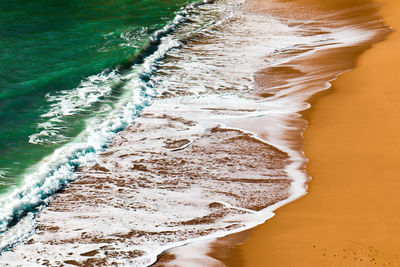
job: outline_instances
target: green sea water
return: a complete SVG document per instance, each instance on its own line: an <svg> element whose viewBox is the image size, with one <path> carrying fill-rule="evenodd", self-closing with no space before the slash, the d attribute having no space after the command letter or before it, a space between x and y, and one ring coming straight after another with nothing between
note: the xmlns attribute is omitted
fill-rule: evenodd
<svg viewBox="0 0 400 267"><path fill-rule="evenodd" d="M113 1L63 0L39 0L35 1L17 0L15 1L0 1L0 193L4 193L20 182L26 170L82 131L85 126L84 119L92 115L92 107L87 107L77 116L72 116L56 133L67 137L58 142L29 143L29 138L40 130L37 125L47 119L42 116L53 108L48 96L62 94L75 89L84 80L105 70L111 70L131 64L134 57L154 32L170 22L174 17L177 10L188 4L189 0L117 0ZM118 86L113 93L118 96ZM112 97L108 101L113 102Z"/></svg>

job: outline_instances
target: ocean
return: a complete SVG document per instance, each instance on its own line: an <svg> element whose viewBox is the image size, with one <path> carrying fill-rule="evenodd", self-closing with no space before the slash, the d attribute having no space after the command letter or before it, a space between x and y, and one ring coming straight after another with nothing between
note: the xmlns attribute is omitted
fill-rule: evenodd
<svg viewBox="0 0 400 267"><path fill-rule="evenodd" d="M152 34L170 22L174 17L177 10L188 4L188 1L117 1L101 5L96 1L71 1L43 2L15 1L11 3L1 2L1 37L0 122L0 147L1 193L6 193L14 186L20 185L29 168L73 139L85 128L85 120L97 113L105 113L122 93L119 89L120 81L115 77L134 64L135 58L141 51Z"/></svg>
<svg viewBox="0 0 400 267"><path fill-rule="evenodd" d="M292 61L327 50L353 46L373 39L378 22L366 25L325 25L320 18L310 21L259 12L256 6L243 1L177 1L167 0L98 2L94 1L20 1L0 4L0 52L0 227L2 260L13 266L28 264L108 266L140 266L152 264L163 251L196 240L206 240L249 229L272 217L275 209L306 194L309 177L304 168L307 160L299 143L307 123L298 113L310 107L306 100L316 93L330 87L329 81L348 69L341 68L325 72L298 68ZM305 79L320 83L304 83Z"/></svg>

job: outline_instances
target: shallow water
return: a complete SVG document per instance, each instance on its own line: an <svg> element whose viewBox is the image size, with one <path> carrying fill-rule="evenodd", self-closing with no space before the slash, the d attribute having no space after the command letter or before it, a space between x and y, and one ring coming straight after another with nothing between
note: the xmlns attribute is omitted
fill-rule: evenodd
<svg viewBox="0 0 400 267"><path fill-rule="evenodd" d="M306 69L285 64L299 57L312 55L320 51L355 45L373 37L375 28L362 25L328 27L321 23L254 13L242 2L220 1L184 7L164 28L165 19L152 29L142 33L136 48L126 44L126 33L118 36L124 40L117 49L138 52L121 59L122 68L103 67L91 76L78 82L73 89L46 93L41 100L46 108L40 111L40 121L29 136L29 146L42 147L49 156L36 164L30 163L28 170L21 168L25 174L22 186L2 200L2 249L12 251L3 253L2 260L11 264L42 264L59 265L59 263L138 266L151 264L163 250L197 239L216 237L243 230L261 223L273 215L274 209L304 194L308 177L304 170L306 159L298 143L306 123L298 113L308 107L307 99L317 92L328 88L332 74L327 75L324 71L307 73ZM260 69L277 71L281 68L305 75L287 76L284 82L271 80L269 88L259 88ZM316 87L304 87L306 80L324 80ZM263 80L274 77L272 71L265 71ZM36 213L48 204L48 199L52 199L50 206ZM57 192L64 188L63 192L51 198Z"/></svg>
<svg viewBox="0 0 400 267"><path fill-rule="evenodd" d="M9 191L11 186L19 184L28 168L69 141L85 128L85 118L104 112L121 93L118 84L119 80L105 74L112 70L116 71L118 66L129 66L135 56L152 33L170 22L179 8L186 5L189 1L125 1L116 1L100 4L96 1L26 1L0 2L1 15L0 20L1 47L0 64L0 192Z"/></svg>

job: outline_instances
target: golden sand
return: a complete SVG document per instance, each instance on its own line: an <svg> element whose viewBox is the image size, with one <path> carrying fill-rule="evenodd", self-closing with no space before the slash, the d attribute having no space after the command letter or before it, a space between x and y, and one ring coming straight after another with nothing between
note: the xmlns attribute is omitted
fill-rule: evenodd
<svg viewBox="0 0 400 267"><path fill-rule="evenodd" d="M313 100L311 112L306 114L310 124L305 135L305 151L310 160L307 169L313 179L309 186L309 194L301 199L279 209L275 218L255 230L250 240L235 251L236 257L240 256L244 266L400 266L400 84L400 32L394 32L383 42L377 44L361 56L356 69L339 77L328 92ZM381 13L388 25L400 30L400 2L396 0L379 0L383 5Z"/></svg>

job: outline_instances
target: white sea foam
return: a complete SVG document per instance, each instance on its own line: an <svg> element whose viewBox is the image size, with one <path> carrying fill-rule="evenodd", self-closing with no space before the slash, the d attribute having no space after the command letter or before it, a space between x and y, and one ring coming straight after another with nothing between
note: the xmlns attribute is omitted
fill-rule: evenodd
<svg viewBox="0 0 400 267"><path fill-rule="evenodd" d="M102 152L115 135L133 122L143 107L148 104L155 91L143 82L143 76L149 76L155 69L155 64L164 57L167 52L180 45L179 41L168 35L191 13L184 8L177 16L174 21L155 33L150 42L159 42L156 51L147 57L142 64L133 66L131 70L122 76L113 71L93 76L82 82L80 86L74 90L62 93L55 96L48 96L49 100L54 102L52 109L41 117L51 118L46 122L41 124L45 129L39 133L31 136L31 143L40 143L43 137L57 136L58 129L55 123L63 120L63 118L74 114L96 102L102 97L111 93L111 84L118 81L122 78L129 81L125 84L125 97L120 100L113 111L105 118L95 118L88 120L86 130L69 143L54 151L52 155L45 158L35 166L30 169L24 179L23 185L0 199L0 231L2 240L20 240L15 234L23 235L21 230L13 231L10 227L26 216L30 216L43 206L52 195L75 178L74 172L79 165L91 164L97 153ZM3 244L3 249L13 244ZM26 227L25 232L29 232L31 227ZM194 7L189 5L188 9Z"/></svg>
<svg viewBox="0 0 400 267"><path fill-rule="evenodd" d="M154 233L172 230L168 223L189 220L209 214L208 206L211 199L222 205L226 211L223 218L206 225L179 225L172 229L177 233L165 239L162 235L154 237L141 236L133 241L135 248L146 253L135 259L115 259L120 266L138 266L147 265L156 260L157 255L170 248L180 246L195 240L207 240L253 227L272 217L275 209L305 194L307 175L301 168L306 160L302 152L294 149L285 134L294 127L290 122L299 119L298 112L307 108L308 104L304 102L311 94L329 87L329 83L313 91L304 90L302 79L316 79L313 73L290 80L290 84L266 100L255 99L244 93L254 87L253 75L262 67L282 65L297 57L313 53L319 50L353 45L371 37L373 33L347 27L329 31L321 26L321 34L311 36L306 34L311 26L298 23L293 27L286 21L264 16L243 14L238 11L239 5L217 3L217 5L198 7L201 12L190 13L196 6L190 6L179 13L173 22L154 34L150 43L160 43L156 52L146 58L143 64L137 65L117 79L124 79L124 95L107 117L95 117L87 122L87 128L80 136L41 162L36 171L26 177L25 185L3 200L2 219L3 240L18 242L31 230L31 224L17 223L18 231L7 230L7 225L22 212L28 213L44 205L50 195L75 178L74 169L78 166L91 163L119 131L132 124L142 109L146 108L146 112L160 114L165 111L174 116L183 116L196 122L196 126L183 128L170 128L164 132L191 141L186 148L198 142L195 137L216 126L239 131L259 141L273 146L289 156L291 162L283 171L293 180L290 197L259 211L248 208L239 200L223 194L216 196L203 188L216 186L204 179L203 184L193 184L180 191L164 191L151 180L148 186L130 191L129 195L144 208L135 210L116 208L118 201L125 202L125 198L117 196L119 186L109 185L113 198L109 199L110 205L100 206L90 209L85 205L72 212L42 212L42 220L61 226L57 238L80 238L83 231L105 235L126 234L129 229ZM45 248L46 241L53 239L53 232L33 237L40 241L32 245L21 245L12 253L4 253L2 260L25 265L31 259L46 257L56 259L59 253L68 258L67 252L76 250L76 260L83 260L82 252L99 249L99 244L82 244L79 248L68 242ZM75 102L76 91L73 96L61 96L55 100L54 111L40 127L53 128L51 119L57 121L96 102L108 92L106 88L103 95L89 95L90 102ZM132 142L123 149L119 148L116 156L107 158L104 165L111 170L129 178L132 159L118 157L135 151L135 146L140 147L140 141L147 137L138 134L131 137L137 142ZM291 50L302 50L309 51L288 57L276 56ZM128 245L116 241L115 246L122 252L130 249ZM143 151L160 145L158 135ZM160 97L153 106L145 108L156 94ZM71 107L64 110L57 108L63 100ZM191 34L197 34L201 37L191 43ZM91 229L76 231L83 225L90 225ZM239 177L245 173L238 171L231 175ZM189 16L192 23L182 24ZM195 233L206 231L207 235L201 236ZM82 94L87 98L86 89L82 89ZM121 165L113 166L114 161ZM166 55L165 61L159 61ZM232 107L245 108L236 110ZM227 191L228 186L220 191ZM3 247L10 243L5 241Z"/></svg>
<svg viewBox="0 0 400 267"><path fill-rule="evenodd" d="M117 70L106 70L99 74L90 76L81 82L79 86L75 89L62 91L55 94L47 94L46 97L51 106L50 110L41 116L45 121L39 123L37 128L39 131L29 137L29 142L35 144L47 144L62 143L71 139L66 137L61 133L68 125L64 118L85 111L105 98L110 96L113 91L113 86L121 83L121 79L127 80L130 75L123 75ZM178 41L163 37L171 33L190 16L196 6L192 4L181 10L176 16L173 21L155 32L150 38L150 42L147 46L153 46L161 42L160 48L155 51L143 64L140 76L150 76L155 69L154 60L158 60L163 57L168 50L179 46ZM132 43L130 39L139 37L128 33L121 33L120 38L125 39L128 46ZM147 30L145 27L138 33L141 39ZM92 113L96 110L90 110Z"/></svg>
<svg viewBox="0 0 400 267"><path fill-rule="evenodd" d="M9 171L6 169L0 169L0 185L9 185Z"/></svg>
<svg viewBox="0 0 400 267"><path fill-rule="evenodd" d="M7 172L8 171L2 170L0 170L0 179L4 178L6 176Z"/></svg>

